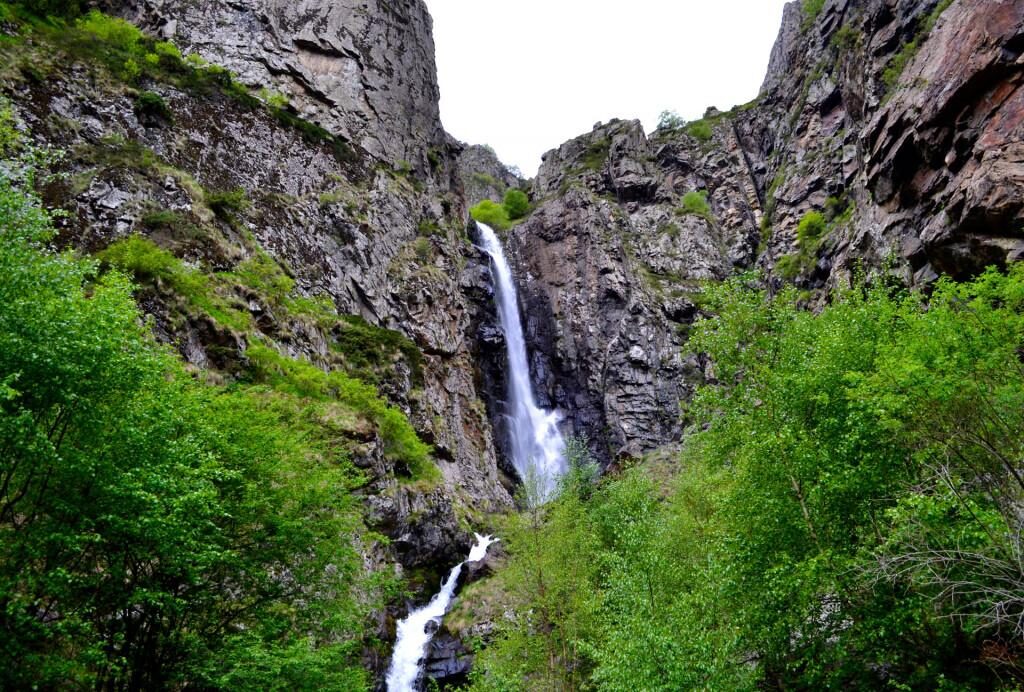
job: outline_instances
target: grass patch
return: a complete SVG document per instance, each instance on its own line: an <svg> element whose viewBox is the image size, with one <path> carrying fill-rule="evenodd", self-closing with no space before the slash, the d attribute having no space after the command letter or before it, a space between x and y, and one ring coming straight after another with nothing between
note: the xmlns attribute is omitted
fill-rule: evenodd
<svg viewBox="0 0 1024 692"><path fill-rule="evenodd" d="M711 123L706 119L702 119L687 124L683 129L685 133L703 143L710 141L713 135Z"/></svg>
<svg viewBox="0 0 1024 692"><path fill-rule="evenodd" d="M921 46L930 34L943 12L952 4L952 0L942 0L930 14L923 21L913 39L904 44L898 53L892 58L883 72L882 79L887 93L891 94L895 89L905 69L917 54Z"/></svg>
<svg viewBox="0 0 1024 692"><path fill-rule="evenodd" d="M130 274L140 281L165 286L183 299L192 309L205 314L221 325L237 331L247 331L251 325L251 316L246 312L233 307L229 302L217 294L209 277L198 270L188 267L171 253L159 247L149 239L137 234L117 241L98 254L99 259L104 263Z"/></svg>
<svg viewBox="0 0 1024 692"><path fill-rule="evenodd" d="M709 221L713 221L713 216L711 208L707 198L709 193L705 190L687 192L683 197L681 206L676 209L676 213L680 215L694 215L699 216Z"/></svg>
<svg viewBox="0 0 1024 692"><path fill-rule="evenodd" d="M255 382L266 384L281 392L323 401L336 401L345 405L374 424L382 443L385 457L391 461L412 480L436 483L442 480L440 471L431 459L431 448L421 441L406 416L399 410L391 406L381 397L375 387L338 371L324 372L307 361L288 358L268 346L258 342L250 345L246 352L250 376Z"/></svg>
<svg viewBox="0 0 1024 692"><path fill-rule="evenodd" d="M342 355L347 369L361 379L378 383L384 376L393 374L394 366L397 360L404 360L409 367L414 387L423 385L423 356L419 348L402 333L372 325L360 316L354 315L343 315L333 334L332 349Z"/></svg>
<svg viewBox="0 0 1024 692"><path fill-rule="evenodd" d="M589 144L585 150L581 158L581 165L586 170L593 171L597 171L601 169L608 157L610 149L611 140L607 138L603 138Z"/></svg>
<svg viewBox="0 0 1024 692"><path fill-rule="evenodd" d="M802 14L802 20L801 27L802 31L806 31L811 28L824 8L825 0L802 0L801 8Z"/></svg>

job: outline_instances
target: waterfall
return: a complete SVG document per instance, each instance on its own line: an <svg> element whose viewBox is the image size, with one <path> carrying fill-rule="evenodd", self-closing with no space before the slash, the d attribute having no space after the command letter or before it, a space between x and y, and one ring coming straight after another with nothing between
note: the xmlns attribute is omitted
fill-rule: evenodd
<svg viewBox="0 0 1024 692"><path fill-rule="evenodd" d="M434 633L437 628L427 629L430 622L438 624L447 611L464 564L481 560L486 554L488 547L499 539L475 534L477 541L465 561L455 566L442 583L440 591L434 596L426 606L413 611L404 619L398 623L396 642L386 679L388 692L412 692L419 673L419 664Z"/></svg>
<svg viewBox="0 0 1024 692"><path fill-rule="evenodd" d="M540 504L552 498L557 488L558 478L566 472L565 442L557 426L558 414L553 411L545 411L536 405L531 384L524 337L519 315L517 295L510 267L506 259L500 242L493 230L485 224L477 223L484 250L492 259L498 316L504 331L508 364L508 401L512 459L513 465L526 487L530 504Z"/></svg>

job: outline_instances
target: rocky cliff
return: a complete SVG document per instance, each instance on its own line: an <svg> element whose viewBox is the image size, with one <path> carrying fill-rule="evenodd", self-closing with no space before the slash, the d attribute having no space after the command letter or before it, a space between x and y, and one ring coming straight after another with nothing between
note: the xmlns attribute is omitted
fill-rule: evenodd
<svg viewBox="0 0 1024 692"><path fill-rule="evenodd" d="M107 6L140 26L176 43L180 48L231 70L245 86L273 91L287 98L303 117L352 142L377 158L395 163L405 161L424 168L433 149L436 157L445 149L447 137L440 124L431 17L421 0L322 1L256 0L198 3L187 0L108 0Z"/></svg>
<svg viewBox="0 0 1024 692"><path fill-rule="evenodd" d="M679 436L679 405L705 372L697 356L683 356L687 326L699 315L702 285L756 267L775 288L793 281L811 303L824 300L826 289L847 282L860 265L893 271L909 284L927 284L943 274L966 278L988 265L1020 259L1024 251L1022 186L1024 4L1010 0L871 0L863 3L829 0L823 3L789 3L759 98L725 113L710 108L703 119L693 123L669 122L648 136L637 121L610 121L546 154L532 190L539 210L510 233L508 244L522 282L535 378L548 402L568 412L568 427L587 436L595 453L603 460L638 456Z"/></svg>

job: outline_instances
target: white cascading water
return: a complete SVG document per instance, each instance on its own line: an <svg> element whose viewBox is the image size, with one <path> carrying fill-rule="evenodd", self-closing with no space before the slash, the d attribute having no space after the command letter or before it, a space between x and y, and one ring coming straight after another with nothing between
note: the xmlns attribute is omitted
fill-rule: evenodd
<svg viewBox="0 0 1024 692"><path fill-rule="evenodd" d="M505 336L508 365L508 398L513 465L527 487L530 504L540 504L552 498L557 490L558 479L566 472L565 442L557 426L559 418L557 412L543 410L536 405L531 384L524 337L519 315L517 295L510 267L506 259L500 242L492 228L478 222L483 249L492 258L498 314Z"/></svg>
<svg viewBox="0 0 1024 692"><path fill-rule="evenodd" d="M395 647L386 678L387 692L413 692L415 683L419 673L419 664L436 629L427 630L428 623L435 620L439 624L441 619L447 611L463 567L468 562L477 562L485 557L488 547L499 539L475 534L477 541L465 561L455 566L442 583L441 589L430 601L427 605L412 612L397 625L397 634Z"/></svg>

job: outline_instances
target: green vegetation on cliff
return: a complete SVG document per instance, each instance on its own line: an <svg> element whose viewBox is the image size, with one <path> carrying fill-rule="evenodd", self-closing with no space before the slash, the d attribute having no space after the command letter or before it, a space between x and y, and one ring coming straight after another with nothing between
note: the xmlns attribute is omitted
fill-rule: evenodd
<svg viewBox="0 0 1024 692"><path fill-rule="evenodd" d="M504 600L493 609L515 613L480 656L474 688L488 690L577 689L1016 689L1023 677L1020 616L1024 609L1024 573L1020 566L1024 397L1024 267L1017 265L1006 275L992 270L967 285L941 281L928 299L881 284L842 292L818 315L801 310L793 289L770 297L738 279L708 293L709 308L719 315L696 325L691 345L712 358L717 379L701 388L685 414L694 431L674 464L639 466L595 484L572 474L560 500L515 522L508 532L509 565L502 574Z"/></svg>
<svg viewBox="0 0 1024 692"><path fill-rule="evenodd" d="M338 396L330 400L281 387L235 385L227 389L196 384L173 356L153 341L136 307L129 280L117 272L97 273L97 263L47 250L53 226L37 200L0 178L0 505L0 675L2 688L158 688L188 686L255 689L357 689L368 683L360 662L369 611L392 593L391 580L364 570L357 542L377 539L364 528L350 490L365 481L347 459L343 421L369 411L396 455L413 465L426 451L401 416L377 401L373 389L352 380L338 380ZM182 269L160 254L135 252L136 269L171 277Z"/></svg>

